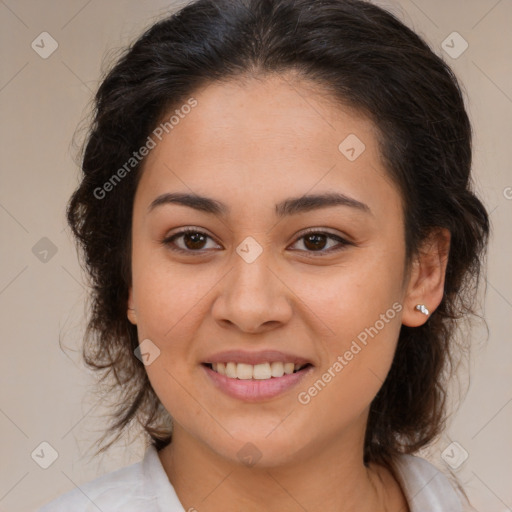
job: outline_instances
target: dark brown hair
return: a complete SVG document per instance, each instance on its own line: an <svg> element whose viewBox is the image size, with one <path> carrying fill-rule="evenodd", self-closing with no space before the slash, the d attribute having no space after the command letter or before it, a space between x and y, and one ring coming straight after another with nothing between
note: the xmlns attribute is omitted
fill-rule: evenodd
<svg viewBox="0 0 512 512"><path fill-rule="evenodd" d="M109 392L117 391L118 399L109 429L102 439L116 435L100 452L116 441L130 422L136 418L158 450L170 442L172 436L170 418L151 387L144 366L133 353L138 345L137 330L127 319L127 300L131 277L131 220L133 200L143 160L119 180L108 194L97 193L119 168L124 166L171 108L184 102L200 87L208 83L290 72L319 85L337 103L350 106L369 117L378 129L382 156L391 178L400 190L404 205L405 235L408 262L432 230L442 226L452 233L443 300L424 325L417 328L402 327L391 371L371 405L365 443L365 461L388 462L395 454L412 452L432 441L444 426L446 383L457 320L472 312L489 230L487 211L473 192L470 178L471 162L471 128L458 82L450 69L422 39L389 12L360 0L198 0L151 26L117 61L101 83L95 98L94 118L84 147L81 182L68 204L68 221L80 245L92 286L90 318L82 353L88 366L112 377Z"/></svg>

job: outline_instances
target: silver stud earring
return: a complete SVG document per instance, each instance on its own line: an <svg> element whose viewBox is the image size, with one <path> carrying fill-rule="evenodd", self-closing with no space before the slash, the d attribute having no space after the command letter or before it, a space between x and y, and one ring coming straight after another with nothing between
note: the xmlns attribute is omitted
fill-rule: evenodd
<svg viewBox="0 0 512 512"><path fill-rule="evenodd" d="M415 306L415 309L419 311L423 314L427 316L429 315L429 311L427 307L423 304L419 304Z"/></svg>

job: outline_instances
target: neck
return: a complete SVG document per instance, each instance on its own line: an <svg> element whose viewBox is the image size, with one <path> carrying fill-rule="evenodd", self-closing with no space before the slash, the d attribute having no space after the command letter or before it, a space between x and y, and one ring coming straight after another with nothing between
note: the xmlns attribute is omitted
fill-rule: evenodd
<svg viewBox="0 0 512 512"><path fill-rule="evenodd" d="M179 427L175 426L172 443L159 452L161 462L185 510L208 512L225 512L227 503L236 503L239 510L250 512L265 510L269 512L296 512L306 510L321 510L325 512L382 512L394 510L408 511L406 501L398 484L386 468L374 465L367 467L363 464L363 440L353 438L331 442L321 448L317 446L287 463L262 467L257 464L251 467L221 456Z"/></svg>

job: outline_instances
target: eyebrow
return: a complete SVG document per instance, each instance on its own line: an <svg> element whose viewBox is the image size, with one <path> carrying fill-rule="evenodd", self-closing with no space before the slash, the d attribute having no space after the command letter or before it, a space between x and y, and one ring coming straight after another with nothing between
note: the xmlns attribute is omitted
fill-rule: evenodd
<svg viewBox="0 0 512 512"><path fill-rule="evenodd" d="M343 194L331 192L332 193L313 194L287 199L275 205L275 212L278 217L284 217L328 207L341 206L350 207L365 213L372 213L368 205ZM230 211L229 207L225 204L217 200L195 194L181 193L166 193L159 196L151 202L148 208L148 213L160 206L168 204L176 204L189 207L204 212L218 216L226 216Z"/></svg>

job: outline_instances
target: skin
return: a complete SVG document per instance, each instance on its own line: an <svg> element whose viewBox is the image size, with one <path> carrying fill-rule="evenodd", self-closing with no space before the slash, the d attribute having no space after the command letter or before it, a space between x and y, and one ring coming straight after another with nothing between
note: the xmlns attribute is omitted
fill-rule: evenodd
<svg viewBox="0 0 512 512"><path fill-rule="evenodd" d="M437 231L408 267L405 258L404 222L400 194L381 162L375 125L363 115L334 103L313 84L284 75L207 85L193 95L199 103L148 155L136 193L133 212L132 281L127 315L138 326L139 340L151 339L161 353L146 369L154 390L174 421L174 441L158 454L184 508L210 512L230 510L259 511L408 511L403 492L390 471L382 466L363 464L363 443L369 407L390 368L401 324L418 327L428 319L413 307L425 303L432 313L442 299L449 234ZM274 349L301 355L315 366L298 386L272 399L250 403L228 396L212 385L201 365L210 354L229 349L253 350ZM377 321L396 302L403 308L306 406L298 402L297 393L308 389L351 345L356 336ZM329 206L278 219L274 205L288 198L334 190L368 205L369 213L350 206ZM164 204L149 211L150 203L162 194L172 192L194 193L221 201L229 207L229 214L218 216L178 204ZM174 240L174 245L190 252L179 253L161 241L188 226L196 227L210 237L197 246L186 236ZM352 162L337 147L351 133L365 143L365 151ZM260 244L263 253L249 264L235 250L250 235ZM305 241L304 230L312 228L345 238L352 243L341 247L336 239L326 238L316 246ZM236 454L249 441L262 456L254 466L245 465Z"/></svg>

